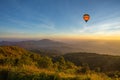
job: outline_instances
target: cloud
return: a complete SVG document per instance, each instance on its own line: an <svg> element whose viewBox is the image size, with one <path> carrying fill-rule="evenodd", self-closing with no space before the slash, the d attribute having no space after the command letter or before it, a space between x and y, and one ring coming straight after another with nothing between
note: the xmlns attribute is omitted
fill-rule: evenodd
<svg viewBox="0 0 120 80"><path fill-rule="evenodd" d="M108 23L105 22L103 23L98 23L93 25L89 25L88 27L88 25L83 27L84 28L76 29L73 31L80 34L84 34L95 35L111 35L120 34L120 23L118 22L108 22L110 23L106 22Z"/></svg>
<svg viewBox="0 0 120 80"><path fill-rule="evenodd" d="M44 29L51 30L55 30L55 24L53 22L45 21L45 19L37 19L32 22L30 21L20 20L12 18L9 18L8 20L13 23L20 26L20 27L30 29L34 29L32 28L36 29L34 28L39 29ZM16 27L17 27L17 26L16 25Z"/></svg>

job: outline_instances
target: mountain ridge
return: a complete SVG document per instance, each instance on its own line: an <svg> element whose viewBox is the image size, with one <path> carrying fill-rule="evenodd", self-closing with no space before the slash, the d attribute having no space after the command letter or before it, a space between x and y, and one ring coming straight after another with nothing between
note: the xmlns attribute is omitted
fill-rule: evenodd
<svg viewBox="0 0 120 80"><path fill-rule="evenodd" d="M24 48L28 50L35 51L36 52L37 50L38 53L42 51L47 51L48 52L55 51L53 52L58 54L61 53L63 54L66 53L73 51L75 51L75 49L70 45L66 43L52 40L48 39L42 39L40 40L34 40L22 41L16 42L4 41L0 42L0 45L3 46L18 46Z"/></svg>

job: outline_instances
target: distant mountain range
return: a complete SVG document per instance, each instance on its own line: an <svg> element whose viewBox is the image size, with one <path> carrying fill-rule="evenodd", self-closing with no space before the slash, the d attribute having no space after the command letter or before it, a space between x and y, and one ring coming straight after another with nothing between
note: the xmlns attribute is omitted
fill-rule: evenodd
<svg viewBox="0 0 120 80"><path fill-rule="evenodd" d="M103 54L116 55L120 55L120 41L109 41L105 40L107 41L103 40L105 41L101 40L81 40L77 42L78 41L66 42L61 42L48 39L41 39L43 40L34 41L36 40L21 41L17 42L3 41L0 42L0 46L18 46L26 49L37 53L42 53L40 54L44 53L43 56L46 52L46 55L52 55L51 52L54 54L62 54L74 52L83 52L94 53ZM75 43L72 43L73 42Z"/></svg>
<svg viewBox="0 0 120 80"><path fill-rule="evenodd" d="M28 49L35 49L47 47L58 47L66 45L65 43L54 41L47 39L41 39L43 40L36 41L32 40L26 41L14 42L4 41L0 42L0 45L9 45L9 46L13 45L22 47Z"/></svg>
<svg viewBox="0 0 120 80"><path fill-rule="evenodd" d="M26 49L31 51L39 53L44 52L45 54L45 51L48 55L50 51L50 54L52 52L53 53L62 54L70 52L76 52L77 49L73 47L72 46L72 45L65 43L51 40L47 39L43 39L41 40L36 41L34 40L24 41L16 42L4 41L0 42L0 45L3 46L18 46Z"/></svg>

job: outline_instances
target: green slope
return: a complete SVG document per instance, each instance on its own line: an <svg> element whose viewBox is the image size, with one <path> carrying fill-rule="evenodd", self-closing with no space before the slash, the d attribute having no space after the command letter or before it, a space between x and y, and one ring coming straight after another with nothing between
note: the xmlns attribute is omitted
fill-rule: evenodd
<svg viewBox="0 0 120 80"><path fill-rule="evenodd" d="M116 77L116 74L112 76L108 77L105 73L97 72L93 71L89 69L85 66L77 66L73 63L67 60L68 59L66 56L66 60L62 57L57 58L54 62L52 59L52 58L46 56L42 56L38 54L34 53L31 52L19 47L15 46L0 46L0 80L111 80L118 79L119 75L117 74L118 77ZM70 56L68 57L74 60L75 56L70 57ZM71 53L70 55L72 55ZM85 57L84 55L83 57ZM88 59L90 59L89 57Z"/></svg>

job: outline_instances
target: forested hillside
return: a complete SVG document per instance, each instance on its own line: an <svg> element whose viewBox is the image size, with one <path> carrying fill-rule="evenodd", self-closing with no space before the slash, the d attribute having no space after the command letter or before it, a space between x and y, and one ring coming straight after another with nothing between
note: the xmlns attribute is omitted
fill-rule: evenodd
<svg viewBox="0 0 120 80"><path fill-rule="evenodd" d="M70 61L75 59L75 56L69 58L71 58L70 60L66 57L65 57L66 55L57 57L55 58L51 58L47 56L42 56L39 54L31 52L19 47L15 46L1 46L0 49L0 80L114 80L119 79L119 74L115 72L111 74L104 73L98 70L91 69L91 65L89 68L89 62L88 65L78 65L71 62ZM85 60L85 63L83 58L83 62L84 63L80 62L82 64L87 64ZM73 54L69 54L67 55L72 55ZM84 59L84 55L82 54L83 57ZM89 53L88 55L90 56ZM79 56L78 54L77 56ZM90 59L89 57L88 59ZM78 61L79 62L79 58ZM77 58L76 59L77 61Z"/></svg>
<svg viewBox="0 0 120 80"><path fill-rule="evenodd" d="M111 71L120 71L120 56L116 56L106 55L102 55L94 53L78 52L80 53L71 53L63 55L65 59L70 61L74 63L79 66L81 66L85 64L89 65L90 68L93 69L99 68L100 70L100 71L104 72Z"/></svg>
<svg viewBox="0 0 120 80"><path fill-rule="evenodd" d="M79 66L86 67L86 66L90 68L88 69L98 72L102 72L111 77L115 76L120 77L120 56L116 56L106 55L102 55L94 53L78 52L80 53L72 53L63 55L65 59L72 62L76 65Z"/></svg>

